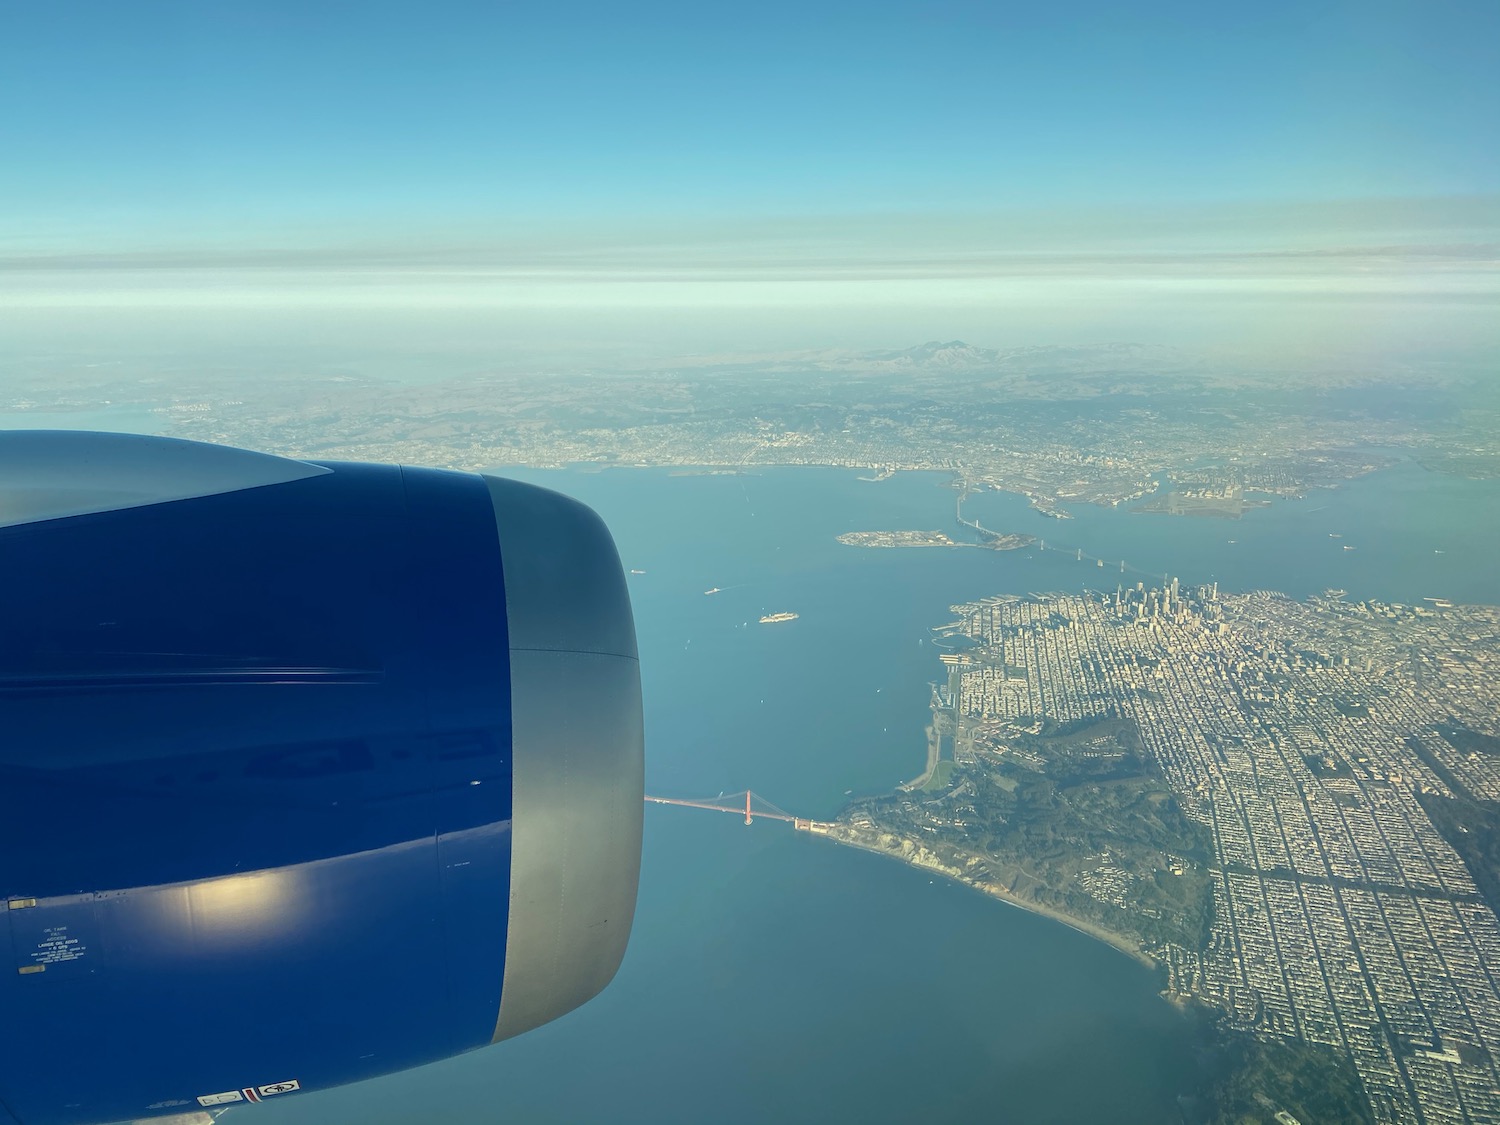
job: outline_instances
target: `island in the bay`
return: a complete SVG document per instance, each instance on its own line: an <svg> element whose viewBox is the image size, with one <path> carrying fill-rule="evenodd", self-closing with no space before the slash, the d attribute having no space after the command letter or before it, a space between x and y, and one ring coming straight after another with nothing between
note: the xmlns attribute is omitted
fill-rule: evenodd
<svg viewBox="0 0 1500 1125"><path fill-rule="evenodd" d="M1001 534L979 528L981 541L975 544L954 539L943 531L872 531L843 533L836 537L841 544L867 548L944 547L948 548L981 547L993 550L1013 550L1027 546L1036 541L1034 536L1022 534Z"/></svg>
<svg viewBox="0 0 1500 1125"><path fill-rule="evenodd" d="M1240 519L1247 510L1271 506L1271 500L1264 498L1247 498L1243 486L1231 476L1222 479L1181 483L1166 491L1160 489L1148 499L1129 510L1138 513L1163 513L1173 515L1199 516Z"/></svg>
<svg viewBox="0 0 1500 1125"><path fill-rule="evenodd" d="M1500 676L1500 607L1347 603L1338 590L1302 603L1268 591L1234 594L1172 583L1091 593L996 597L953 607L957 620L936 630L947 678L934 686L927 770L893 794L855 801L816 833L936 872L1068 923L1159 967L1169 997L1200 1003L1240 1034L1219 1100L1221 1112L1285 1113L1302 1121L1482 1121L1500 1117L1500 970Z"/></svg>

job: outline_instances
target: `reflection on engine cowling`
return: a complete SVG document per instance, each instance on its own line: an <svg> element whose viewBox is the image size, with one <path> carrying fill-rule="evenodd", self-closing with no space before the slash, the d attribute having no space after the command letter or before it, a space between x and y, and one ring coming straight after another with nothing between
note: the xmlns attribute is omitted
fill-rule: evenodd
<svg viewBox="0 0 1500 1125"><path fill-rule="evenodd" d="M405 467L299 462L170 438L38 431L0 434L0 755L7 800L0 826L0 871L15 970L1 975L0 1121L50 1125L149 1117L288 1096L418 1065L520 1033L577 1007L607 984L622 958L634 908L640 849L643 771L640 684L629 598L609 532L589 509L554 493L499 478Z"/></svg>

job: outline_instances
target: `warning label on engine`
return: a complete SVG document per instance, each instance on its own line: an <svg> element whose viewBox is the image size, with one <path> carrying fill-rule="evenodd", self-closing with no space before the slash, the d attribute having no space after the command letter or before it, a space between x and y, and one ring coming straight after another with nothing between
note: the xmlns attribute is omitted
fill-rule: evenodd
<svg viewBox="0 0 1500 1125"><path fill-rule="evenodd" d="M96 896L91 893L38 899L12 899L6 911L16 968L22 974L45 974L34 978L52 982L57 976L86 977L95 968L102 945L98 940L98 921L96 917Z"/></svg>
<svg viewBox="0 0 1500 1125"><path fill-rule="evenodd" d="M69 935L68 925L61 924L47 927L41 931L41 938L30 955L32 963L48 965L63 963L81 958L87 953L87 948L80 939Z"/></svg>

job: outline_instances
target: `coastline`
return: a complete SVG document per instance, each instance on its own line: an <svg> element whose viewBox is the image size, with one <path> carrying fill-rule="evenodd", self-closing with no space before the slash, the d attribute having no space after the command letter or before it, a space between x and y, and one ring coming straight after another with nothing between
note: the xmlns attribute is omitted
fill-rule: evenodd
<svg viewBox="0 0 1500 1125"><path fill-rule="evenodd" d="M1155 971L1161 968L1160 963L1149 955L1136 940L1044 905L1018 898L995 885L966 875L963 870L944 862L927 849L908 840L886 833L881 835L896 842L892 848L860 838L839 821L827 824L816 823L810 834L891 859L917 869L938 875L1015 907L1060 923L1076 931L1110 946L1143 966Z"/></svg>
<svg viewBox="0 0 1500 1125"><path fill-rule="evenodd" d="M927 756L925 769L916 777L898 786L898 790L907 791L918 790L927 785L936 769L940 758L940 743L933 726L927 726L926 731L928 744L927 749Z"/></svg>

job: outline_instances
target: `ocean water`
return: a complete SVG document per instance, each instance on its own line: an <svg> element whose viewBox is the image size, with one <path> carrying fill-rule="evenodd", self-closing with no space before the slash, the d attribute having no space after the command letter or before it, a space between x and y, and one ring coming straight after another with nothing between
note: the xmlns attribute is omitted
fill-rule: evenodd
<svg viewBox="0 0 1500 1125"><path fill-rule="evenodd" d="M751 1123L760 1121L1166 1123L1178 1121L1176 1098L1194 1081L1193 1047L1187 1022L1157 994L1154 975L1122 954L1062 926L884 859L791 832L789 825L683 808L648 806L637 928L616 982L580 1011L518 1040L407 1074L268 1104L247 1112L273 1122ZM840 546L833 536L849 530L950 528L954 494L941 474L902 474L878 484L837 469L773 469L746 476L673 476L661 469L514 473L576 496L598 509L613 529L632 583L647 705L648 791L691 798L749 787L790 811L826 818L854 794L883 791L922 768L929 687L942 669L927 638L955 602L1000 592L1113 587L1120 574L1056 551L870 550ZM1493 572L1500 483L1452 480L1409 465L1227 522L1082 509L1073 521L1046 520L1013 495L973 496L964 511L992 528L1042 534L1101 557L1231 588L1276 588L1301 596L1339 585L1355 597L1500 601ZM783 609L800 613L796 622L762 627L756 618Z"/></svg>

